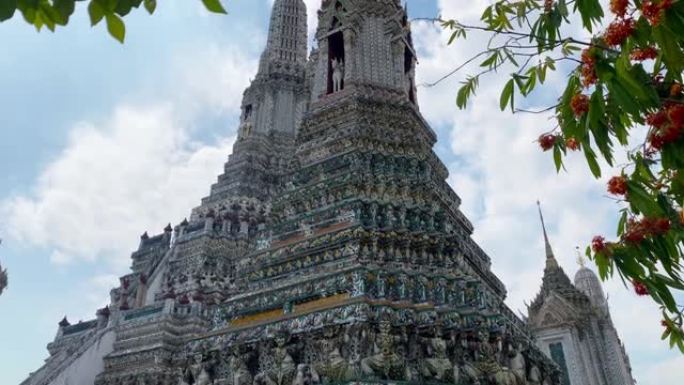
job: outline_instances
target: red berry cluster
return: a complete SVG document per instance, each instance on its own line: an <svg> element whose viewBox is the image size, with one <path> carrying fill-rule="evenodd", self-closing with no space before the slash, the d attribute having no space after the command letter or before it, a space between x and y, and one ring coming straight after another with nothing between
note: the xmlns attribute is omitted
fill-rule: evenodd
<svg viewBox="0 0 684 385"><path fill-rule="evenodd" d="M646 121L652 128L648 140L651 147L656 150L661 150L667 144L675 142L681 137L684 130L684 105L680 104L671 104L662 108L658 111L648 115Z"/></svg>
<svg viewBox="0 0 684 385"><path fill-rule="evenodd" d="M632 60L639 61L651 60L657 58L659 52L655 48L651 47L647 47L642 49L638 48L632 51L630 57Z"/></svg>
<svg viewBox="0 0 684 385"><path fill-rule="evenodd" d="M595 236L592 241L592 250L596 253L601 253L606 250L607 247L605 242L605 238L602 236Z"/></svg>
<svg viewBox="0 0 684 385"><path fill-rule="evenodd" d="M553 148L558 139L558 137L552 134L544 134L539 137L538 141L541 148L545 151L547 151Z"/></svg>
<svg viewBox="0 0 684 385"><path fill-rule="evenodd" d="M623 17L626 15L629 3L629 1L627 0L611 0L610 3L610 10L618 17Z"/></svg>
<svg viewBox="0 0 684 385"><path fill-rule="evenodd" d="M646 285L638 280L634 280L632 283L636 294L639 296L645 296L649 295L649 291Z"/></svg>
<svg viewBox="0 0 684 385"><path fill-rule="evenodd" d="M628 243L638 244L647 238L665 234L670 230L671 226L670 220L666 218L643 218L640 220L630 219L627 224L626 229L623 235L623 240Z"/></svg>
<svg viewBox="0 0 684 385"><path fill-rule="evenodd" d="M552 11L554 3L555 0L545 0L544 3L544 9L546 13L548 13Z"/></svg>
<svg viewBox="0 0 684 385"><path fill-rule="evenodd" d="M565 143L567 148L573 151L578 151L580 146L579 143L576 139L571 137L571 138L566 139Z"/></svg>
<svg viewBox="0 0 684 385"><path fill-rule="evenodd" d="M590 49L586 49L582 51L581 59L582 63L581 70L582 83L585 88L587 88L596 83L597 79L595 68L596 60L593 53Z"/></svg>
<svg viewBox="0 0 684 385"><path fill-rule="evenodd" d="M589 109L589 99L586 95L578 93L579 94L574 95L571 101L571 107L576 117L580 117L587 113Z"/></svg>
<svg viewBox="0 0 684 385"><path fill-rule="evenodd" d="M615 176L609 180L608 185L608 192L614 195L626 195L627 191L627 181L625 177L621 176Z"/></svg>
<svg viewBox="0 0 684 385"><path fill-rule="evenodd" d="M661 21L665 11L672 6L672 0L664 0L657 2L647 0L643 2L641 11L643 16L646 18L651 25L655 26L659 25Z"/></svg>
<svg viewBox="0 0 684 385"><path fill-rule="evenodd" d="M635 21L631 18L620 18L613 21L608 27L604 35L604 39L607 44L611 46L618 46L622 44L634 32L635 26Z"/></svg>

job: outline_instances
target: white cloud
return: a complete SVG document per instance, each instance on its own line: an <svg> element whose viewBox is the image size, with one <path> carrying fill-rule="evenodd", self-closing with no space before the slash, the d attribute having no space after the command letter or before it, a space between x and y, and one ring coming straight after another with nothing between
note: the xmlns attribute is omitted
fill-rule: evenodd
<svg viewBox="0 0 684 385"><path fill-rule="evenodd" d="M652 365L643 368L641 385L676 385L682 383L682 368L684 368L684 356L679 355L660 362L653 362Z"/></svg>
<svg viewBox="0 0 684 385"><path fill-rule="evenodd" d="M169 222L177 222L188 215L190 211L208 191L230 153L234 137L228 136L209 144L193 141L194 120L209 115L236 122L241 95L255 67L256 59L245 56L239 48L207 46L177 56L183 59L173 64L174 71L172 93L151 103L135 104L123 100L107 117L95 122L81 122L74 125L65 148L41 173L30 195L9 197L0 203L7 230L11 236L24 243L41 246L51 250L51 262L58 264L85 261L105 260L120 271L129 265L128 255L137 245L138 236L145 230L156 234Z"/></svg>

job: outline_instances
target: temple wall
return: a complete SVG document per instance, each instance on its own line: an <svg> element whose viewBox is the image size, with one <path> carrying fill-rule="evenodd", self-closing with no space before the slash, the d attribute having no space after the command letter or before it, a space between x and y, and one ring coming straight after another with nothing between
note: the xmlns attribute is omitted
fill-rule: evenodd
<svg viewBox="0 0 684 385"><path fill-rule="evenodd" d="M95 377L104 370L104 364L103 357L112 352L116 334L113 330L102 335L102 337L64 369L61 372L58 376L51 381L48 385L91 385L95 382Z"/></svg>

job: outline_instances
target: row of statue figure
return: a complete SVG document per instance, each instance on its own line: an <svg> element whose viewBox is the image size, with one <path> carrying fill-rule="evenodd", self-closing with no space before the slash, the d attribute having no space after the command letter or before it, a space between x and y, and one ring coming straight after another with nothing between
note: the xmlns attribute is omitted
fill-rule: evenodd
<svg viewBox="0 0 684 385"><path fill-rule="evenodd" d="M482 307L484 299L483 293L478 290L478 285L457 280L448 280L444 278L430 278L421 275L411 276L405 273L387 273L383 272L371 273L358 272L353 275L353 283L352 296L369 295L374 298L403 301L412 301L416 303L425 303L430 302L439 305Z"/></svg>
<svg viewBox="0 0 684 385"><path fill-rule="evenodd" d="M376 227L382 229L406 229L412 231L443 231L445 226L446 216L444 212L440 211L432 212L433 211L418 208L412 209L408 209L402 205L395 206L388 204L384 205L373 202L366 204L362 207L360 215L361 223L367 227Z"/></svg>
<svg viewBox="0 0 684 385"><path fill-rule="evenodd" d="M179 375L178 385L312 385L359 381L399 381L461 385L551 385L557 374L549 363L533 362L526 357L528 345L500 332L491 332L487 327L465 333L455 330L445 330L439 325L418 328L413 326L396 327L383 320L377 324L351 324L344 326L334 326L300 336L291 336L287 331L280 331L269 341L247 344L234 344L219 350L191 353L187 363Z"/></svg>

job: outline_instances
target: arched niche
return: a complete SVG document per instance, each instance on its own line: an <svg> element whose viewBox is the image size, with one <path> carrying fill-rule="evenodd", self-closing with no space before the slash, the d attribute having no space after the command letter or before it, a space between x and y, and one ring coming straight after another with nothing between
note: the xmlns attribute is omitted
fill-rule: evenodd
<svg viewBox="0 0 684 385"><path fill-rule="evenodd" d="M344 35L342 29L342 25L338 17L333 17L330 28L330 33L327 38L328 52L328 65L327 88L327 95L344 89L344 69L346 61L346 57Z"/></svg>

